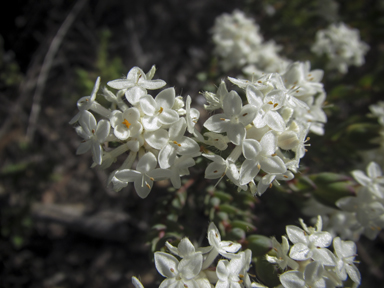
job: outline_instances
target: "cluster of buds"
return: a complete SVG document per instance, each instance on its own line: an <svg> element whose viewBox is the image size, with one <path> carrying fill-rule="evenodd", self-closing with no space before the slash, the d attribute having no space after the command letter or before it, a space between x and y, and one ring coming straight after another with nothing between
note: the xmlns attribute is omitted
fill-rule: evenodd
<svg viewBox="0 0 384 288"><path fill-rule="evenodd" d="M226 142L230 142L232 151L226 159L211 153L206 153L202 155L213 161L207 168L205 173L206 179L214 179L221 178L225 175L242 190L250 189L254 194L262 195L273 182L278 184L277 180L291 180L294 176L292 172L296 172L300 162L306 151L307 134L309 130L319 134L323 134L323 125L326 120L326 116L322 109L325 98L323 87L319 82L322 77L322 71L318 70L310 71L309 63L296 62L290 65L284 74L270 73L254 81L229 78L231 82L244 90L248 104L243 106L243 101L236 91L228 91L223 80L218 88L216 94L207 92L204 95L208 103L205 108L212 111L222 109L223 113L213 115L204 123L204 127L211 131L203 135L215 139L207 143L222 151L227 147Z"/></svg>
<svg viewBox="0 0 384 288"><path fill-rule="evenodd" d="M282 48L278 46L273 41L263 42L263 38L259 31L259 26L255 23L253 19L246 17L243 12L236 10L231 14L224 13L224 14L216 18L214 26L211 31L213 35L212 38L215 45L214 53L220 57L220 64L225 71L235 68L241 68L245 66L244 71L247 74L256 74L260 75L263 72L282 72L288 65L291 62L279 56L278 53Z"/></svg>
<svg viewBox="0 0 384 288"><path fill-rule="evenodd" d="M370 47L364 42L360 40L359 30L350 28L345 23L339 23L337 24L332 24L326 29L318 31L316 35L316 41L311 48L313 52L319 55L325 54L329 59L328 67L338 69L340 73L347 73L348 67L352 65L357 66L362 66L365 62L364 57Z"/></svg>

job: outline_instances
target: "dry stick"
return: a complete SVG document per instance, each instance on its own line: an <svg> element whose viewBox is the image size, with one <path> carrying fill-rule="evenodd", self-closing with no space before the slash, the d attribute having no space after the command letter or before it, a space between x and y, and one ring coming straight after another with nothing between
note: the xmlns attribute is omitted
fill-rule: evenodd
<svg viewBox="0 0 384 288"><path fill-rule="evenodd" d="M45 89L48 74L52 66L53 61L65 36L72 25L75 19L88 0L78 0L74 6L59 29L52 41L47 53L44 59L43 64L38 77L37 81L36 88L33 98L33 102L26 135L27 140L32 141L36 128L37 120L41 109L41 105L40 105L44 89Z"/></svg>

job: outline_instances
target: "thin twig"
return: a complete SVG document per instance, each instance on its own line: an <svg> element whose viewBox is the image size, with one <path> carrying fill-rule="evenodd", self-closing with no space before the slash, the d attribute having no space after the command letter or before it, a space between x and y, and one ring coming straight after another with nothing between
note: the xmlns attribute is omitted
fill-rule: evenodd
<svg viewBox="0 0 384 288"><path fill-rule="evenodd" d="M65 36L72 25L75 19L84 6L87 0L79 0L74 6L66 18L53 39L50 45L47 53L45 57L37 80L35 92L33 98L33 102L30 115L29 120L26 136L29 141L32 141L36 128L37 121L41 108L41 103L42 97L46 84L49 72L52 66L53 61Z"/></svg>

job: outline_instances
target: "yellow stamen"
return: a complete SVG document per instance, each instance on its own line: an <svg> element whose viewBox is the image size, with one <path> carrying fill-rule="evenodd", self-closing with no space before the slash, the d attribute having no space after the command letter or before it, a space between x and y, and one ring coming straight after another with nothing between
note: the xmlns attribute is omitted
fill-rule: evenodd
<svg viewBox="0 0 384 288"><path fill-rule="evenodd" d="M146 186L150 189L151 189L151 186L146 182L145 181Z"/></svg>
<svg viewBox="0 0 384 288"><path fill-rule="evenodd" d="M176 141L173 141L174 144L180 147L181 147L181 144Z"/></svg>
<svg viewBox="0 0 384 288"><path fill-rule="evenodd" d="M163 111L163 107L160 107L159 111L157 112L162 113Z"/></svg>
<svg viewBox="0 0 384 288"><path fill-rule="evenodd" d="M131 124L127 119L123 119L125 120L121 123L124 124L127 128L128 129L129 129L131 125Z"/></svg>
<svg viewBox="0 0 384 288"><path fill-rule="evenodd" d="M275 109L277 105L278 107L278 103L276 103L272 106L274 106Z"/></svg>

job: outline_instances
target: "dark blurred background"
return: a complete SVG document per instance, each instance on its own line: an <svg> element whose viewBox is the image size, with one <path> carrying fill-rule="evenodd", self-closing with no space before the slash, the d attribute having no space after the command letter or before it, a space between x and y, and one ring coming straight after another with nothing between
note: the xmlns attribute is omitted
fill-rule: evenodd
<svg viewBox="0 0 384 288"><path fill-rule="evenodd" d="M145 287L157 287L160 278L154 267L147 234L152 224L158 195L164 195L166 188L159 185L146 200L139 199L131 186L117 193L106 186L108 171L90 168L92 161L89 154L75 156L76 149L81 140L68 122L77 113L76 102L79 98L90 94L97 76L101 76L101 87L108 81L123 77L134 66L140 66L146 73L154 64L158 68L155 78L162 79L180 95L191 95L196 101L202 89L218 84L222 75L213 56L209 31L218 15L238 9L245 11L257 21L266 40L273 39L283 46L282 54L293 60L313 60L316 68L325 63L311 59L309 48L317 29L324 28L334 20L342 19L357 28L361 29L362 36L371 46L366 65L360 68L352 67L348 76L334 75L326 81L330 99L340 104L328 112L334 123L339 123L353 113L364 116L368 111L368 105L382 98L384 11L383 1L340 1L335 16L322 6L329 1L265 1L195 0L191 1L173 0L152 1L148 0L80 0L76 1L54 0L27 1L13 0L9 7L1 9L0 46L0 287L95 287L130 287L130 276L140 276ZM316 162L315 172L344 168L347 172L351 160L341 143L327 142L329 146L306 160L309 167L312 160ZM381 283L383 275L378 267L383 263L382 237L372 245L370 252L380 251L381 256L375 260L368 254L366 279L373 279L371 283ZM208 224L207 218L202 214L200 219L188 223L203 235ZM272 236L271 228L259 227L259 231ZM331 147L339 157L333 164L334 155L329 153ZM287 217L297 219L298 213L294 212Z"/></svg>

